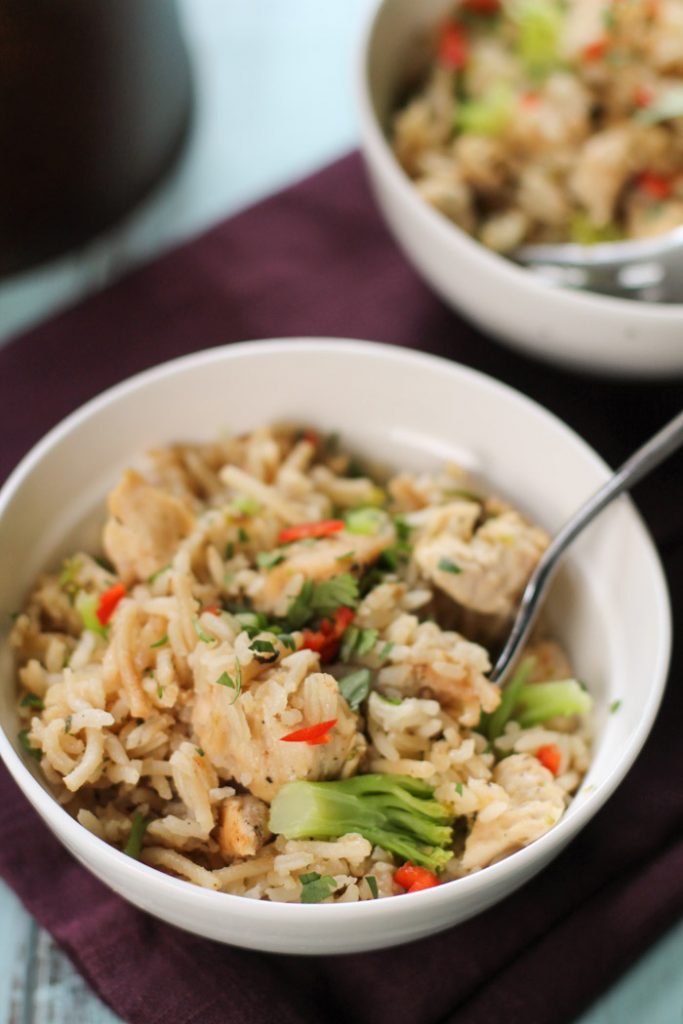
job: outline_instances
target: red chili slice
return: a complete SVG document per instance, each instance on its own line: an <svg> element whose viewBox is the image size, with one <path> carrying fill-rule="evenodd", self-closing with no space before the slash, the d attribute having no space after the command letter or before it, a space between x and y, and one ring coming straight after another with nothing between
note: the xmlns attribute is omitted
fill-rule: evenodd
<svg viewBox="0 0 683 1024"><path fill-rule="evenodd" d="M663 200L669 197L673 190L673 183L672 179L655 173L646 171L640 174L636 180L636 186L654 200Z"/></svg>
<svg viewBox="0 0 683 1024"><path fill-rule="evenodd" d="M610 41L606 38L600 38L585 46L582 52L583 61L590 62L601 60L606 54Z"/></svg>
<svg viewBox="0 0 683 1024"><path fill-rule="evenodd" d="M310 745L315 745L324 744L330 742L329 732L337 724L337 718L302 728L279 738L283 741L290 742L304 742Z"/></svg>
<svg viewBox="0 0 683 1024"><path fill-rule="evenodd" d="M342 606L336 609L332 620L326 618L321 622L319 630L304 629L302 647L319 653L321 662L328 663L334 660L338 652L343 634L354 619L354 611L350 608Z"/></svg>
<svg viewBox="0 0 683 1024"><path fill-rule="evenodd" d="M100 595L96 611L97 619L103 627L108 624L118 604L126 595L126 587L121 583L117 583L104 592Z"/></svg>
<svg viewBox="0 0 683 1024"><path fill-rule="evenodd" d="M501 8L500 0L464 0L462 5L464 9L476 14L494 14L499 12Z"/></svg>
<svg viewBox="0 0 683 1024"><path fill-rule="evenodd" d="M281 530L278 536L278 543L283 544L303 539L314 538L318 538L331 535L344 529L345 525L344 521L340 519L329 519L315 522L298 524Z"/></svg>
<svg viewBox="0 0 683 1024"><path fill-rule="evenodd" d="M469 59L469 46L467 37L463 27L456 22L448 22L440 31L438 46L438 58L440 63L447 68L457 71L463 70Z"/></svg>

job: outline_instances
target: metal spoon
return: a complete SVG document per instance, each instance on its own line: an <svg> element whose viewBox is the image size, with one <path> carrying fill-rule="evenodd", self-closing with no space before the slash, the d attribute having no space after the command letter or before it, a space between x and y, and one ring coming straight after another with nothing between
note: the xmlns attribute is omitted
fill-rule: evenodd
<svg viewBox="0 0 683 1024"><path fill-rule="evenodd" d="M678 302L683 300L683 225L663 235L645 239L582 245L574 243L526 245L514 251L512 255L515 260L545 278L549 283L618 297L658 302Z"/></svg>
<svg viewBox="0 0 683 1024"><path fill-rule="evenodd" d="M608 481L584 503L564 525L544 553L529 580L523 594L521 603L504 647L489 677L491 681L503 685L505 680L530 632L538 613L541 599L557 568L562 555L579 533L616 497L633 486L683 444L683 410L678 415L626 460Z"/></svg>

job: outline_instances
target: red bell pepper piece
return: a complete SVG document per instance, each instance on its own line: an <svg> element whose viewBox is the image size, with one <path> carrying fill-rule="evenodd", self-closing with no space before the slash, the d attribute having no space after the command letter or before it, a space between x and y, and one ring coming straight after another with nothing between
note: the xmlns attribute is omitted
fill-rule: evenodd
<svg viewBox="0 0 683 1024"><path fill-rule="evenodd" d="M415 865L408 861L395 871L393 878L395 882L402 887L408 892L414 892L433 887L440 884L436 874L423 867Z"/></svg>
<svg viewBox="0 0 683 1024"><path fill-rule="evenodd" d="M554 744L548 744L541 747L537 750L535 755L542 765L548 769L554 776L558 775L560 767L562 756L560 749Z"/></svg>

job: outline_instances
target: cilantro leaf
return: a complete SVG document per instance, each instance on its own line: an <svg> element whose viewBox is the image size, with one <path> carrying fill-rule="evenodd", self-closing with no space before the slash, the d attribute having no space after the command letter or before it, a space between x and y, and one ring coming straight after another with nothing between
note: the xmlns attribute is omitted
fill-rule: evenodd
<svg viewBox="0 0 683 1024"><path fill-rule="evenodd" d="M265 569L271 569L280 563L284 560L284 556L283 552L276 550L269 552L265 551L257 553L256 558L257 567Z"/></svg>
<svg viewBox="0 0 683 1024"><path fill-rule="evenodd" d="M328 875L322 876L317 872L311 872L298 876L301 883L301 903L316 903L320 902L329 896L337 887L336 881L333 877Z"/></svg>
<svg viewBox="0 0 683 1024"><path fill-rule="evenodd" d="M20 731L18 734L18 738L25 752L37 760L40 760L42 756L42 751L38 748L33 747L30 743L28 736L29 731L25 729Z"/></svg>
<svg viewBox="0 0 683 1024"><path fill-rule="evenodd" d="M358 601L359 592L356 579L349 574L342 574L319 583L313 587L310 602L310 606L314 612L322 616L332 615L339 606L355 607Z"/></svg>
<svg viewBox="0 0 683 1024"><path fill-rule="evenodd" d="M357 671L350 674L344 677L338 681L339 690L349 705L352 710L357 709L362 702L368 695L370 687L371 674L369 669L362 668Z"/></svg>
<svg viewBox="0 0 683 1024"><path fill-rule="evenodd" d="M45 706L43 700L35 694L28 692L20 703L20 707L29 707L38 710L43 710Z"/></svg>
<svg viewBox="0 0 683 1024"><path fill-rule="evenodd" d="M146 831L152 819L145 819L141 812L136 812L133 818L132 824L128 839L123 851L127 855L139 861L142 848L143 840Z"/></svg>
<svg viewBox="0 0 683 1024"><path fill-rule="evenodd" d="M355 654L359 657L366 655L374 648L378 638L378 629L368 628L361 631L355 650Z"/></svg>
<svg viewBox="0 0 683 1024"><path fill-rule="evenodd" d="M196 633L201 641L207 643L216 643L216 638L204 631L199 622L198 618L194 617L192 623Z"/></svg>
<svg viewBox="0 0 683 1024"><path fill-rule="evenodd" d="M268 664L277 660L278 652L271 641L258 639L254 639L250 645L250 649L254 651L257 661L263 664Z"/></svg>
<svg viewBox="0 0 683 1024"><path fill-rule="evenodd" d="M462 573L463 569L447 557L443 557L439 559L437 568L441 571L453 574L458 574Z"/></svg>
<svg viewBox="0 0 683 1024"><path fill-rule="evenodd" d="M234 690L234 696L231 702L231 705L236 702L240 694L242 686L241 666L239 660L235 658L235 676L234 680L225 670L215 681L216 685L220 685Z"/></svg>

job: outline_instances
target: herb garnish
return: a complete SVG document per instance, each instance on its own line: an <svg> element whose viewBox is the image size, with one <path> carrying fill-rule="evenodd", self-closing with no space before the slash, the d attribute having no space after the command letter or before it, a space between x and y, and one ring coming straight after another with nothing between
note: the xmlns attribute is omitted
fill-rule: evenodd
<svg viewBox="0 0 683 1024"><path fill-rule="evenodd" d="M72 715L68 715L65 719L64 724L64 730L65 734L70 734L71 730L72 722Z"/></svg>
<svg viewBox="0 0 683 1024"><path fill-rule="evenodd" d="M338 681L339 690L349 705L352 710L356 710L368 695L370 687L371 675L370 670L366 668L362 668L357 671L350 674L344 677Z"/></svg>
<svg viewBox="0 0 683 1024"><path fill-rule="evenodd" d="M383 648L379 653L379 657L381 661L387 660L394 646L394 641L387 641Z"/></svg>
<svg viewBox="0 0 683 1024"><path fill-rule="evenodd" d="M355 607L358 600L358 583L350 574L343 574L316 584L310 580L305 581L299 593L291 603L286 616L286 627L290 630L300 629L316 616L324 617L331 616L339 606Z"/></svg>
<svg viewBox="0 0 683 1024"><path fill-rule="evenodd" d="M322 876L317 872L311 872L298 876L301 883L301 903L316 903L320 902L329 896L337 887L337 883L334 877L328 875Z"/></svg>
<svg viewBox="0 0 683 1024"><path fill-rule="evenodd" d="M250 540L250 536L244 528L240 526L238 529L238 540L242 543L248 543Z"/></svg>
<svg viewBox="0 0 683 1024"><path fill-rule="evenodd" d="M38 710L44 710L44 700L33 693L27 693L20 703L20 707L29 707Z"/></svg>
<svg viewBox="0 0 683 1024"><path fill-rule="evenodd" d="M450 559L446 557L440 557L437 568L441 571L453 574L460 574L463 572L462 568L455 563Z"/></svg>
<svg viewBox="0 0 683 1024"><path fill-rule="evenodd" d="M276 550L268 552L258 552L256 556L256 562L259 568L270 569L276 566L284 560L284 556L283 552Z"/></svg>
<svg viewBox="0 0 683 1024"><path fill-rule="evenodd" d="M372 506L353 509L348 512L345 517L346 527L347 532L354 534L372 536L378 534L387 521L387 517L386 513L375 507Z"/></svg>
<svg viewBox="0 0 683 1024"><path fill-rule="evenodd" d="M265 664L269 664L277 660L278 653L272 642L266 640L254 639L250 645L250 650L254 651L256 659L259 663Z"/></svg>
<svg viewBox="0 0 683 1024"><path fill-rule="evenodd" d="M235 658L235 676L234 680L225 670L215 681L217 685L221 685L234 690L234 696L231 705L236 702L240 694L242 685L241 666L239 660Z"/></svg>
<svg viewBox="0 0 683 1024"><path fill-rule="evenodd" d="M150 645L150 649L160 648L165 645L169 642L169 638L168 633L165 633L158 641Z"/></svg>
<svg viewBox="0 0 683 1024"><path fill-rule="evenodd" d="M224 558L226 561L232 559L234 555L234 542L232 541L227 542L224 554Z"/></svg>
<svg viewBox="0 0 683 1024"><path fill-rule="evenodd" d="M167 571L171 569L171 563L168 563L151 574L146 580L147 584L152 584L163 574Z"/></svg>
<svg viewBox="0 0 683 1024"><path fill-rule="evenodd" d="M209 643L216 643L216 638L205 632L202 628L197 617L193 617L192 622L195 631L202 642Z"/></svg>
<svg viewBox="0 0 683 1024"><path fill-rule="evenodd" d="M463 782L459 782L455 784L455 789L458 795L462 796L464 791Z"/></svg>
<svg viewBox="0 0 683 1024"><path fill-rule="evenodd" d="M136 812L133 818L132 824L128 839L123 851L127 855L139 861L142 848L143 840L146 831L152 819L145 819L141 812Z"/></svg>
<svg viewBox="0 0 683 1024"><path fill-rule="evenodd" d="M620 708L622 704L621 699L616 699L610 704L609 709L610 713L616 713Z"/></svg>
<svg viewBox="0 0 683 1024"><path fill-rule="evenodd" d="M42 756L42 752L39 748L33 747L30 743L28 736L30 731L26 729L20 731L18 734L18 738L25 752L38 761Z"/></svg>
<svg viewBox="0 0 683 1024"><path fill-rule="evenodd" d="M365 880L371 893L373 899L377 899L379 895L377 882L375 876L366 876Z"/></svg>
<svg viewBox="0 0 683 1024"><path fill-rule="evenodd" d="M261 510L261 506L257 500L250 496L237 496L231 503L229 507L229 511L250 517L258 514Z"/></svg>

